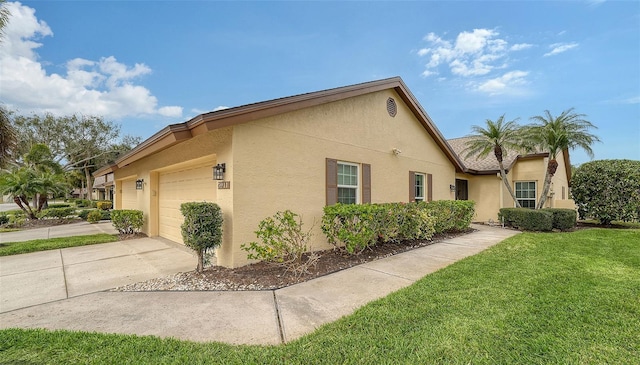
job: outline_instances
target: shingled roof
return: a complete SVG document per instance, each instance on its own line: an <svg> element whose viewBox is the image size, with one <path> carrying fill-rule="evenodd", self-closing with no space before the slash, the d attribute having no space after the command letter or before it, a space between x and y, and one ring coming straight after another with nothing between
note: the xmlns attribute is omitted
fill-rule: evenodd
<svg viewBox="0 0 640 365"><path fill-rule="evenodd" d="M467 147L466 143L472 139L472 137L463 137L459 138L446 140L466 168L466 172L478 174L491 174L499 172L499 166L494 154L492 153L488 154L485 158L478 158L474 156L466 157L466 153L465 150ZM503 156L503 163L506 171L510 170L518 159L533 157L547 157L549 153L541 152L536 152L522 155L515 151L507 151L508 153Z"/></svg>

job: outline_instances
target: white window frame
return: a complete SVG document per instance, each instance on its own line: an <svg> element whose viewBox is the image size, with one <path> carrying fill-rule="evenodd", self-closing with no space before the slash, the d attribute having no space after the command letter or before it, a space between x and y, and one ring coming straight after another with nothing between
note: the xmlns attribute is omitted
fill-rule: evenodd
<svg viewBox="0 0 640 365"><path fill-rule="evenodd" d="M413 185L414 193L414 201L418 202L419 201L425 201L426 183L426 174L422 173L416 173L418 172L414 173L414 187ZM417 194L417 189L419 186L421 187L422 193L421 195ZM422 184L420 185L418 183L420 177Z"/></svg>
<svg viewBox="0 0 640 365"><path fill-rule="evenodd" d="M533 201L533 206L526 207L534 210L537 202L537 190L538 186L537 181L516 181L514 184L514 193L515 191L517 201L520 202L520 205L523 206L522 201ZM531 183L535 184L534 185L534 197L532 198L529 197L525 198L518 198L518 184L524 184L525 182L528 186ZM520 189L520 191L524 191L528 192L532 191L527 186L527 190ZM518 205L514 201L514 207Z"/></svg>
<svg viewBox="0 0 640 365"><path fill-rule="evenodd" d="M355 189L355 204L360 204L361 200L360 196L361 184L361 168L359 164L341 161L337 161L337 166L336 171L338 175L337 182L338 180L337 189L337 199L340 203L340 189ZM340 177L339 179L340 174L339 170L341 165L348 166L356 168L356 186L352 185L342 184L339 183Z"/></svg>

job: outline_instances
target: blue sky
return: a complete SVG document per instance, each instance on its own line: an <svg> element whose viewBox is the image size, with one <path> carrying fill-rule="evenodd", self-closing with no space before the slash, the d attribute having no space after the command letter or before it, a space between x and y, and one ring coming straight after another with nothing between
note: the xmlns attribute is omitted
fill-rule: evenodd
<svg viewBox="0 0 640 365"><path fill-rule="evenodd" d="M531 1L324 2L113 1L27 1L6 3L12 14L0 52L0 101L23 114L49 112L63 115L77 113L100 115L121 125L124 133L147 138L167 125L180 122L207 111L400 75L446 138L469 135L472 125L483 125L486 119L495 120L501 115L527 123L532 115L541 115L546 108L556 115L573 106L599 128L594 131L604 142L594 145L595 159L640 159L640 1ZM583 151L573 151L572 163L579 164L590 160Z"/></svg>

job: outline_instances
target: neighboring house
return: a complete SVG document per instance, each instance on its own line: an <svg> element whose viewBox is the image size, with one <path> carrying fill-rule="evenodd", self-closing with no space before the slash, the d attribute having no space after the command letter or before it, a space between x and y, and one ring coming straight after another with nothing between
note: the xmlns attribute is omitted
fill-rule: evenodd
<svg viewBox="0 0 640 365"><path fill-rule="evenodd" d="M498 163L493 153L482 159L473 157L466 158L466 143L470 137L447 140L449 144L462 161L466 172L456 174L456 199L471 200L476 201L476 215L474 219L481 222L498 221L497 215L500 208L516 206L513 199L504 185L500 177ZM507 178L522 207L534 208L541 195L549 154L545 152L532 153L521 155L516 152L510 151L503 159L503 164L507 173ZM552 181L545 207L566 208L575 209L575 202L569 198L571 171L568 151L564 150L557 158L558 167Z"/></svg>
<svg viewBox="0 0 640 365"><path fill-rule="evenodd" d="M94 172L96 178L112 173L114 185L114 205L116 209L136 209L144 212L143 233L182 242L180 227L183 221L179 204L190 201L216 202L222 209L224 217L222 246L216 250L217 265L235 267L248 263L247 254L240 245L256 240L255 232L260 221L280 211L288 209L302 215L305 227L313 227L312 250L330 248L320 229L323 208L336 202L351 203L409 202L419 200L450 200L467 198L478 201L478 221L496 220L499 207L508 205L494 171L468 169L439 131L401 79L397 77L267 101L203 114L183 123L171 125L158 132L111 165ZM544 168L522 160L515 165L510 175L541 184ZM214 180L216 166L223 175L221 180ZM539 172L534 179L526 172L536 168ZM557 175L562 175L562 162Z"/></svg>
<svg viewBox="0 0 640 365"><path fill-rule="evenodd" d="M95 200L106 200L113 201L114 174L111 172L106 174L95 177L93 187L93 191L92 198Z"/></svg>

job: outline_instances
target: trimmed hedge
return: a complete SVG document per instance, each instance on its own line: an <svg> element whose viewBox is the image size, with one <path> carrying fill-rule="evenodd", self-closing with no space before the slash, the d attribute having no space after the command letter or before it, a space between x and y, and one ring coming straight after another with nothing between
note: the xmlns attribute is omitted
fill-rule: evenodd
<svg viewBox="0 0 640 365"><path fill-rule="evenodd" d="M53 204L48 204L48 208L50 209L55 208L66 208L71 206L70 204L60 203L55 203Z"/></svg>
<svg viewBox="0 0 640 365"><path fill-rule="evenodd" d="M70 207L65 207L67 208L53 208L42 210L39 215L39 218L53 218L62 219L66 218L70 216L75 216L75 209Z"/></svg>
<svg viewBox="0 0 640 365"><path fill-rule="evenodd" d="M99 210L92 210L87 216L87 221L91 223L96 223L100 221L102 216L101 211Z"/></svg>
<svg viewBox="0 0 640 365"><path fill-rule="evenodd" d="M343 246L346 251L351 254L356 254L361 252L365 249L378 243L415 240L419 239L428 240L436 233L468 229L474 214L474 203L469 201L437 201L435 202L369 204L348 205L338 204L325 207L321 227L329 242L336 246Z"/></svg>
<svg viewBox="0 0 640 365"><path fill-rule="evenodd" d="M577 220L577 213L574 209L552 208L548 208L544 210L552 213L552 225L554 229L564 230L563 231L572 229L576 226Z"/></svg>
<svg viewBox="0 0 640 365"><path fill-rule="evenodd" d="M181 233L186 246L196 251L198 257L197 270L199 273L203 270L207 253L211 251L222 244L222 235L223 215L221 209L216 203L206 202L186 202L181 204L180 210L185 219L181 227Z"/></svg>
<svg viewBox="0 0 640 365"><path fill-rule="evenodd" d="M0 225L3 225L9 222L9 218L8 216L4 214L0 214Z"/></svg>
<svg viewBox="0 0 640 365"><path fill-rule="evenodd" d="M501 208L499 214L499 219L503 221L505 225L519 229L529 231L550 231L554 229L565 230L570 230L576 226L577 218L577 212L571 209L553 208L547 208L540 210L536 210L525 208Z"/></svg>
<svg viewBox="0 0 640 365"><path fill-rule="evenodd" d="M109 210L113 208L113 204L112 202L107 200L108 201L97 201L96 204L96 208L100 210Z"/></svg>
<svg viewBox="0 0 640 365"><path fill-rule="evenodd" d="M501 208L498 216L501 221L503 221L506 226L510 226L519 229L529 231L551 231L553 228L553 213L545 210L535 210L527 208Z"/></svg>

